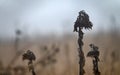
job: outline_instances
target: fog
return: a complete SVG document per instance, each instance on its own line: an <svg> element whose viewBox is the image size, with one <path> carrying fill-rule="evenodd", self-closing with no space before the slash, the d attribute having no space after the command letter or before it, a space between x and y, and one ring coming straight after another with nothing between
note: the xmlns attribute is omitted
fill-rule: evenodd
<svg viewBox="0 0 120 75"><path fill-rule="evenodd" d="M0 0L0 36L1 38L8 37L14 37L15 35L15 29L20 29L24 33L30 36L32 36L38 34L51 34L51 33L59 35L63 34L65 32L70 32L70 34L73 30L73 25L78 15L78 13L80 10L84 10L89 14L90 18L90 19L93 23L93 31L89 32L91 33L95 33L102 30L101 29L108 31L110 27L110 19L112 15L116 19L116 23L119 24L120 14L119 15L120 11L119 9L120 7L120 1L118 0L99 0L101 1L93 0L54 0L32 0Z"/></svg>

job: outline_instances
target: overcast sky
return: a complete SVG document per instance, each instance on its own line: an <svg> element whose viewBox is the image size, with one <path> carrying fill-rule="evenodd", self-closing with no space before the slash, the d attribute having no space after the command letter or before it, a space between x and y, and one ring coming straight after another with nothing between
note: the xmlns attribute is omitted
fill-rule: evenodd
<svg viewBox="0 0 120 75"><path fill-rule="evenodd" d="M73 29L73 25L78 15L78 13L80 10L84 10L89 14L90 18L94 25L92 32L96 32L98 31L100 27L104 27L106 29L110 21L110 17L111 15L115 17L117 22L120 24L119 20L120 18L120 0L0 0L0 36L3 37L11 36L11 37L15 35L15 29L18 28L19 28L24 32L28 33L29 35L42 33L43 34L52 33L52 32L60 34L62 34L64 30L69 30L71 33Z"/></svg>

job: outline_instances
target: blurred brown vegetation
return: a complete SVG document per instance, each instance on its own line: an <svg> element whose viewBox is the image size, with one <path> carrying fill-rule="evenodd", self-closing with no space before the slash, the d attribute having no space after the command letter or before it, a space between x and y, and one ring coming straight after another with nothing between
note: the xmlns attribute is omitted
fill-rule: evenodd
<svg viewBox="0 0 120 75"><path fill-rule="evenodd" d="M27 65L27 63L26 61L22 61L22 55L24 52L25 51L29 49L33 51L35 53L36 57L37 60L34 62L35 71L37 75L59 75L77 75L78 73L78 61L79 59L77 51L78 46L77 43L77 35L69 35L67 34L62 37L57 37L51 36L47 38L33 39L32 42L26 42L22 41L20 45L19 43L19 48L16 52L14 42L0 43L0 75L30 75ZM120 50L119 52L120 46L120 35L117 33L102 33L102 32L95 35L84 35L84 44L85 42L84 48L85 56L89 50L89 45L90 43L94 43L99 47L100 53L100 58L99 67L101 74L102 75L119 75L120 73L120 54L119 56ZM85 69L86 71L85 75L93 75L92 66L92 62L91 58L87 58L86 56L86 62ZM56 53L57 50L59 50L60 51Z"/></svg>
<svg viewBox="0 0 120 75"><path fill-rule="evenodd" d="M78 65L79 60L78 53L78 46L77 41L78 37L77 37L76 33L69 34L67 33L62 36L49 35L47 36L38 36L34 38L27 38L29 37L24 38L20 38L20 36L23 34L21 33L16 32L16 36L15 40L7 39L5 39L10 41L4 41L0 40L0 75L28 75L32 74L30 73L27 65L27 61L22 61L22 54L27 50L31 50L35 53L36 57L36 61L33 62L36 74L39 75L78 75L79 63ZM101 73L101 75L120 75L120 45L120 33L119 29L115 25L116 22L115 22L114 18L112 18L111 28L109 32L102 30L95 34L85 34L84 37L83 42L84 40L84 45L83 50L85 54L86 63L85 64L85 71L86 71L85 75L93 75L92 67L93 69L92 59L87 57L86 56L89 51L90 51L89 44L92 43L98 46L99 47L100 55L99 69Z"/></svg>

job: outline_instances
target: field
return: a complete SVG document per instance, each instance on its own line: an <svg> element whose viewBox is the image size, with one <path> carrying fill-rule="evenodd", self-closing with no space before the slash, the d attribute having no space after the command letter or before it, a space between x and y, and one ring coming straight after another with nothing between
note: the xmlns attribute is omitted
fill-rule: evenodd
<svg viewBox="0 0 120 75"><path fill-rule="evenodd" d="M36 74L37 75L78 75L79 68L78 65L79 60L77 48L78 48L77 39L78 38L76 34L73 33L72 35L70 34L66 34L63 36L57 37L59 36L46 36L41 38L39 35L37 38L28 39L26 40L25 38L20 41L19 40L19 45L17 46L14 40L10 40L6 42L2 41L0 44L0 75L31 75L31 71L30 73L28 67L27 62L28 62L27 60L23 61L22 59L22 55L25 51L29 50L33 51L36 57L36 60L32 63L34 63L34 67ZM99 69L101 73L101 75L120 75L120 49L120 35L111 33L99 33L95 35L84 34L84 47L83 49L85 54L85 58L86 60L84 70L85 68L85 75L93 75L93 68L92 59L88 57L86 57L87 52L90 50L89 44L92 43L93 43L99 47L100 55ZM54 52L57 50L59 50L58 52Z"/></svg>

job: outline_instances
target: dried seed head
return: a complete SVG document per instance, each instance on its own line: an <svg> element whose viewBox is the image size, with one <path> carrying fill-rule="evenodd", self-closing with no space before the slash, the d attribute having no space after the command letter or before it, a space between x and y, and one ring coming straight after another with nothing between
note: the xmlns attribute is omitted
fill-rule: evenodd
<svg viewBox="0 0 120 75"><path fill-rule="evenodd" d="M81 28L89 29L92 29L93 24L92 23L89 19L89 17L87 13L83 10L79 12L79 15L74 25L74 31L78 32L78 28L77 30L78 26L80 31Z"/></svg>
<svg viewBox="0 0 120 75"><path fill-rule="evenodd" d="M27 50L27 52L23 54L23 60L30 60L31 61L36 59L36 58L33 52L29 50Z"/></svg>
<svg viewBox="0 0 120 75"><path fill-rule="evenodd" d="M97 56L98 58L99 55L99 51L89 51L87 55L89 57L93 57Z"/></svg>
<svg viewBox="0 0 120 75"><path fill-rule="evenodd" d="M90 57L99 57L99 54L98 47L93 44L88 45L91 47L91 51L88 52L87 56Z"/></svg>

